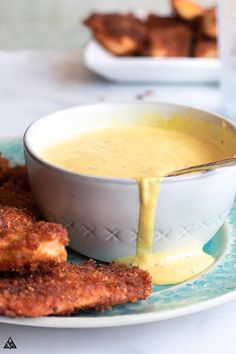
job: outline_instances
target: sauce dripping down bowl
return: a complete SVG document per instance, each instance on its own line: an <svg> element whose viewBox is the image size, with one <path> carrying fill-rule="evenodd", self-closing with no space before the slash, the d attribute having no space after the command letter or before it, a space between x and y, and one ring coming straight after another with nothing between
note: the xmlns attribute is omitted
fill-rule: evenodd
<svg viewBox="0 0 236 354"><path fill-rule="evenodd" d="M51 163L41 155L44 148L88 130L113 126L120 124L159 125L164 128L173 129L189 134L196 133L204 139L212 142L221 147L229 158L236 154L236 129L234 125L222 117L193 108L169 104L136 102L132 103L105 103L77 107L44 117L33 123L27 130L24 137L24 148L31 186L36 199L43 213L48 220L61 223L68 229L70 238L70 247L82 254L101 261L110 261L117 259L132 261L137 252L140 205L140 184L136 178L116 178L82 174L68 170ZM222 225L229 212L235 197L236 187L236 165L205 172L198 172L185 175L165 177L161 179L157 205L154 211L152 230L151 251L158 257L152 261L158 264L158 277L156 283L161 284L177 283L197 274L212 264L202 257L201 250ZM192 260L197 264L185 264L184 257ZM195 268L200 259L203 267ZM179 273L175 275L177 267ZM172 261L173 267L169 267ZM145 256L141 259L147 260Z"/></svg>

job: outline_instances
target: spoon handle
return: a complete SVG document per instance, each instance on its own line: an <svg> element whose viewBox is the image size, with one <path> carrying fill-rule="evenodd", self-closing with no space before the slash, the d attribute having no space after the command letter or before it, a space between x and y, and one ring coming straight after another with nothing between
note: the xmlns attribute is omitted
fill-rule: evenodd
<svg viewBox="0 0 236 354"><path fill-rule="evenodd" d="M198 172L206 172L211 170L215 170L221 168L235 166L236 164L236 155L235 157L214 162L204 164L193 166L186 168L174 171L166 175L166 177L171 177Z"/></svg>

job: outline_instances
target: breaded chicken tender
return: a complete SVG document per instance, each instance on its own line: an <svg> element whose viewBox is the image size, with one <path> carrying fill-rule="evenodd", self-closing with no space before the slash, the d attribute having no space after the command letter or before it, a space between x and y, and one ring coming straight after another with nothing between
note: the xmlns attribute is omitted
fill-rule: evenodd
<svg viewBox="0 0 236 354"><path fill-rule="evenodd" d="M32 194L27 171L26 166L21 166L11 167L9 163L5 163L5 167L3 169L2 166L1 161L9 161L1 157L0 160L0 206L4 206L15 207L19 209L23 209L28 211L33 216L38 219L42 218L38 208Z"/></svg>
<svg viewBox="0 0 236 354"><path fill-rule="evenodd" d="M102 310L117 304L121 304L147 298L151 292L151 278L148 273L136 267L129 268L123 265L109 264L111 265L98 265L92 260L82 264L63 264L53 268L47 273L38 272L24 276L14 273L4 275L0 280L0 314L5 316L18 317L18 316L31 317L50 315L67 315L72 314L81 310L92 309L92 308Z"/></svg>
<svg viewBox="0 0 236 354"><path fill-rule="evenodd" d="M202 18L201 24L202 28L202 33L206 36L210 38L215 39L217 38L218 28L217 24L216 11L216 6L205 11L204 15Z"/></svg>
<svg viewBox="0 0 236 354"><path fill-rule="evenodd" d="M83 22L92 32L94 38L111 53L117 56L138 56L169 57L195 57L196 50L198 54L197 57L203 56L208 57L215 57L214 47L217 42L217 35L218 30L217 25L216 7L207 8L201 5L196 0L171 0L172 12L170 16L163 16L153 13L148 14L146 17L139 18L131 13L124 14L120 13L109 13L105 14L93 13ZM200 55L197 47L200 41L213 40L216 42L211 42L208 47L204 44L200 43Z"/></svg>
<svg viewBox="0 0 236 354"><path fill-rule="evenodd" d="M1 152L0 155L0 172L4 171L9 168L11 167L10 162L9 160L2 156Z"/></svg>
<svg viewBox="0 0 236 354"><path fill-rule="evenodd" d="M172 7L179 17L187 21L192 21L200 17L204 14L204 9L202 6L195 2L191 0L172 0Z"/></svg>
<svg viewBox="0 0 236 354"><path fill-rule="evenodd" d="M148 30L149 40L149 55L156 57L185 57L190 55L193 34L191 26L187 23L177 18L169 17L163 17L153 14L149 14L146 21L147 26Z"/></svg>
<svg viewBox="0 0 236 354"><path fill-rule="evenodd" d="M6 220L2 225L11 223L11 224L9 229L0 229L0 272L13 271L17 271L21 272L28 271L35 271L38 267L45 268L54 264L65 262L67 258L65 247L68 243L67 232L62 225L42 221L35 223L31 223L30 218L27 218L27 215L22 212L22 214L18 213L16 217L24 219L24 224L28 224L27 227L19 227L19 221L15 222L11 220L11 216L15 214L15 210L11 209L8 214L10 216L10 221ZM5 214L5 220L8 215Z"/></svg>
<svg viewBox="0 0 236 354"><path fill-rule="evenodd" d="M34 216L29 212L25 209L19 209L15 207L11 207L5 206L0 205L0 233L6 231L12 230L12 231L16 230L21 230L33 225L32 224L37 221L36 220Z"/></svg>
<svg viewBox="0 0 236 354"><path fill-rule="evenodd" d="M18 191L22 193L31 192L31 189L28 177L27 169L25 165L18 165L18 166L6 168L5 171L1 173L2 186L6 189L11 190Z"/></svg>
<svg viewBox="0 0 236 354"><path fill-rule="evenodd" d="M81 310L94 308L99 309L109 308L114 305L125 303L129 301L134 302L140 299L145 299L151 292L151 278L148 273L136 267L129 268L123 265L98 265L92 260L79 265L66 263L67 256L66 247L68 243L68 237L67 232L62 225L42 221L31 191L26 168L22 166L11 168L7 160L0 156L0 315L16 317L20 316L31 317L51 315L69 315Z"/></svg>
<svg viewBox="0 0 236 354"><path fill-rule="evenodd" d="M25 210L26 211L37 219L42 219L41 213L40 213L36 203L31 192L20 192L16 190L15 192L13 188L12 189L6 188L3 186L4 187L0 187L0 206L16 207L16 208Z"/></svg>
<svg viewBox="0 0 236 354"><path fill-rule="evenodd" d="M154 30L150 32L150 52L151 56L156 57L185 57L190 55L191 45L191 35L192 37L191 31L186 25L178 24L170 28L167 28Z"/></svg>
<svg viewBox="0 0 236 354"><path fill-rule="evenodd" d="M162 30L168 28L173 28L171 27L178 25L176 24L181 24L186 23L181 20L175 17L166 17L160 16L156 14L152 13L149 13L146 19L146 24L148 31L157 30Z"/></svg>
<svg viewBox="0 0 236 354"><path fill-rule="evenodd" d="M214 40L202 39L198 41L197 41L195 49L195 56L199 58L217 58L218 56L218 46L216 41Z"/></svg>
<svg viewBox="0 0 236 354"><path fill-rule="evenodd" d="M68 242L67 232L61 225L39 221L43 219L34 200L31 190L26 167L22 166L11 167L7 160L0 156L0 180L1 184L0 189L0 272L11 271L16 271L23 272L36 270L38 267L43 268L66 261L67 255L65 248Z"/></svg>
<svg viewBox="0 0 236 354"><path fill-rule="evenodd" d="M118 13L102 14L94 13L85 20L84 24L92 30L94 35L98 42L111 52L116 55L121 56L125 56L141 54L145 49L148 40L147 36L146 27L144 23L137 18L132 14L116 14Z"/></svg>

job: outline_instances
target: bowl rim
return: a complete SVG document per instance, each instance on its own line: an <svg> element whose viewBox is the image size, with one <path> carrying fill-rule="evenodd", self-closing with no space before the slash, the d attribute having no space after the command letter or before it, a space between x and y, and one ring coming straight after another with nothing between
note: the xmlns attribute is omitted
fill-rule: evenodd
<svg viewBox="0 0 236 354"><path fill-rule="evenodd" d="M88 104L84 104L57 111L35 120L28 126L23 136L23 145L25 154L27 153L32 159L45 168L55 171L59 173L63 173L71 177L97 183L127 184L137 184L137 180L133 178L110 177L85 174L75 172L56 165L40 157L40 155L32 151L30 147L29 138L30 131L39 121L45 120L58 114L65 114L81 108L87 108L99 106L100 107L129 105L127 106L136 106L140 105L170 107L178 109L190 109L200 113L206 114L224 121L234 130L236 136L236 124L223 116L223 115L205 110L200 109L186 105L172 103L161 101L163 102L127 101L111 101L107 102L99 102ZM213 170L192 173L192 174L176 176L166 176L161 179L161 183L173 183L188 180L204 178L229 168L230 167L224 167Z"/></svg>

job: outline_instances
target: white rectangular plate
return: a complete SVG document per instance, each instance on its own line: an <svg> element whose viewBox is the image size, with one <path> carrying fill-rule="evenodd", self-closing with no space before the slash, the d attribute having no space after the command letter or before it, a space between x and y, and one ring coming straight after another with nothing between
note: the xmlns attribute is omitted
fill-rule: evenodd
<svg viewBox="0 0 236 354"><path fill-rule="evenodd" d="M91 41L86 48L84 54L84 60L85 64L90 70L111 81L124 82L181 82L204 83L210 83L219 81L220 71L220 59L196 58L163 58L141 57L117 57L111 54L95 41Z"/></svg>

